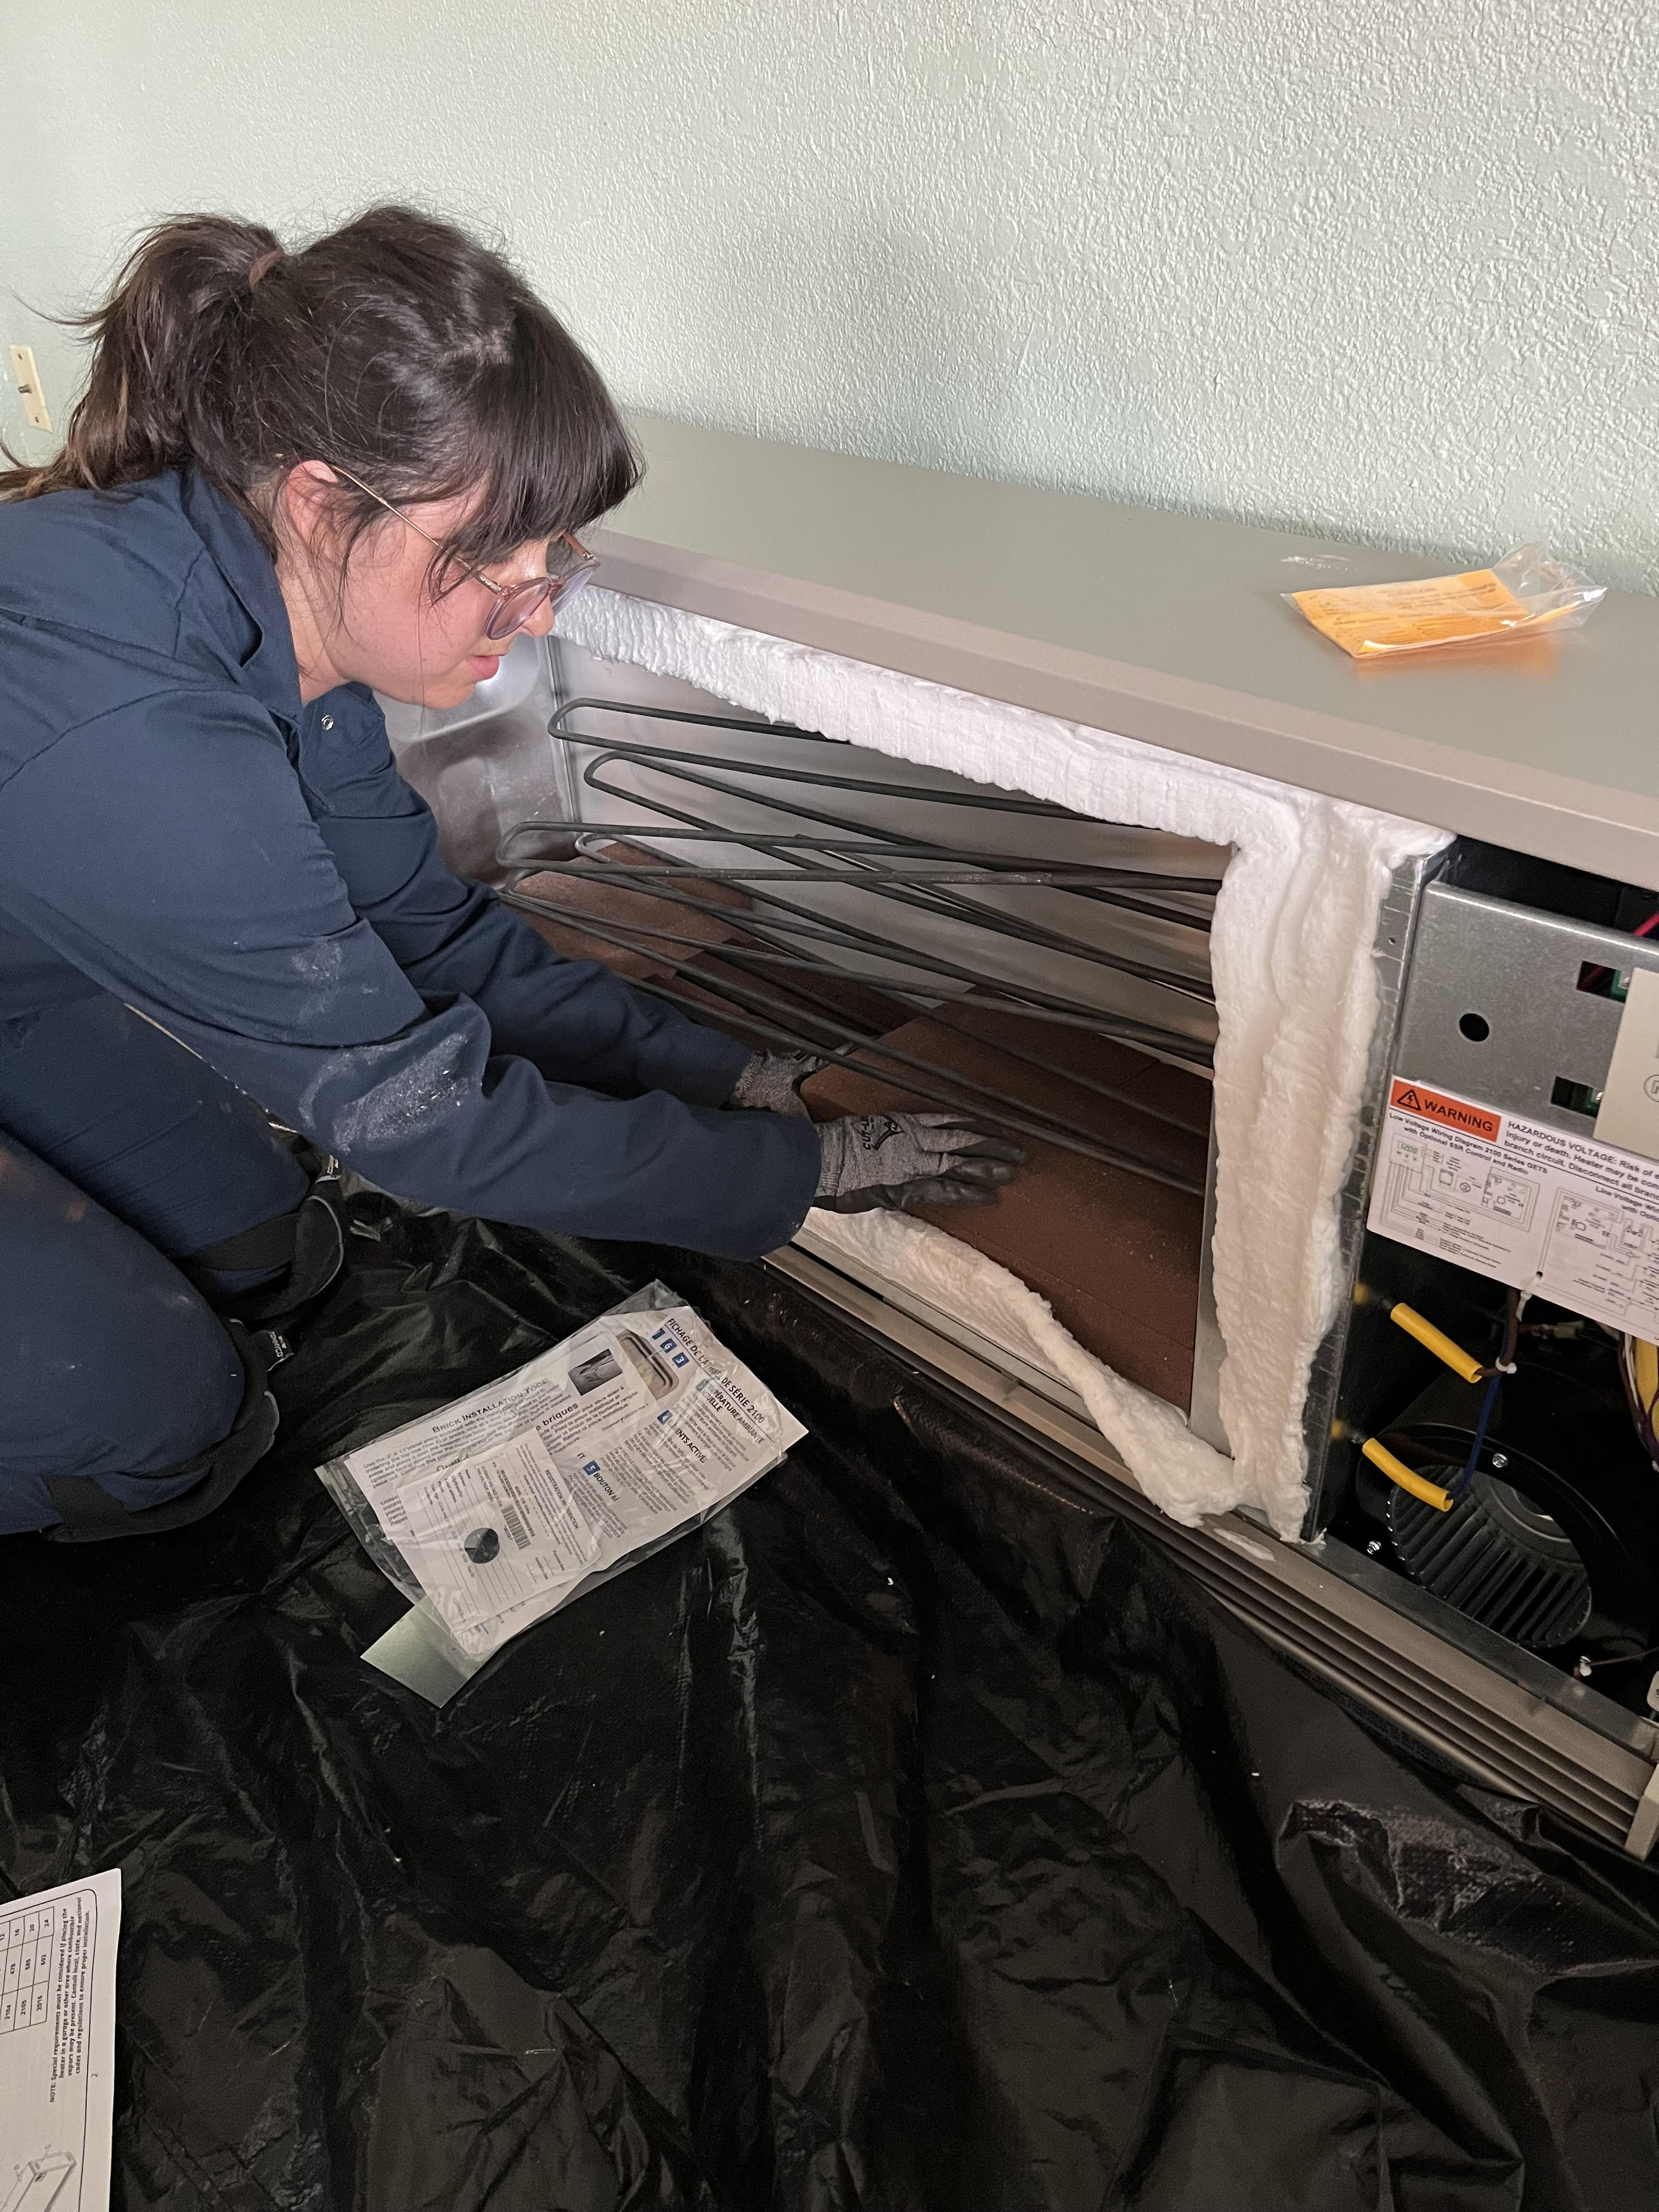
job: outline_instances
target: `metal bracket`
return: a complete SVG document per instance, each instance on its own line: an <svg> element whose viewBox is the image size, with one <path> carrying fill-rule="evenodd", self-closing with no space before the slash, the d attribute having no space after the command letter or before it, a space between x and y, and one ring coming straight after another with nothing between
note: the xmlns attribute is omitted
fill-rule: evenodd
<svg viewBox="0 0 1659 2212"><path fill-rule="evenodd" d="M1659 1835L1659 1766L1656 1766L1645 1790L1638 1804L1622 1848L1638 1860L1647 1860Z"/></svg>

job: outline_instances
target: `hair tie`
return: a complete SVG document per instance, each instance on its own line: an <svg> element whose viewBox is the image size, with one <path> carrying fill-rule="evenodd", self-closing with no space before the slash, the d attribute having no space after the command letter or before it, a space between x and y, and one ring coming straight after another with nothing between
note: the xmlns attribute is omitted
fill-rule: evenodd
<svg viewBox="0 0 1659 2212"><path fill-rule="evenodd" d="M250 268L246 280L248 289L252 290L274 267L286 258L284 250L279 246L269 250L259 256Z"/></svg>

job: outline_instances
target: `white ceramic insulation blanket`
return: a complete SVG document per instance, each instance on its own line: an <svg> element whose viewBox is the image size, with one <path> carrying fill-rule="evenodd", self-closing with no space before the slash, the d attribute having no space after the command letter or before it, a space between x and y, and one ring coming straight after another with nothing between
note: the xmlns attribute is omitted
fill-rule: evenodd
<svg viewBox="0 0 1659 2212"><path fill-rule="evenodd" d="M744 708L877 750L1065 805L1079 813L1232 847L1210 939L1219 1033L1213 1073L1218 1186L1212 1256L1216 1308L1226 1349L1218 1388L1231 1462L1189 1431L1180 1413L1085 1352L1024 1284L938 1229L901 1214L813 1215L812 1231L1012 1346L1024 1343L1075 1389L1145 1492L1181 1522L1254 1503L1286 1538L1299 1530L1306 1502L1302 1412L1312 1357L1342 1295L1337 1263L1338 1196L1350 1159L1378 1003L1370 949L1393 868L1449 842L1441 831L1208 763L653 603L590 589L561 616L561 629L596 654L684 681Z"/></svg>

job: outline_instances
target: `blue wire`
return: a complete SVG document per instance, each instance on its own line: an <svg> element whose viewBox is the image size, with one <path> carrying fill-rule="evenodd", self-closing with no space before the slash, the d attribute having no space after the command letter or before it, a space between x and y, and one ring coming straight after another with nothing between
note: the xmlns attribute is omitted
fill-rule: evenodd
<svg viewBox="0 0 1659 2212"><path fill-rule="evenodd" d="M1452 1486L1451 1494L1455 1501L1464 1495L1476 1471L1502 1378L1501 1373L1494 1373L1490 1379L1474 1434L1468 1458L1462 1474Z"/></svg>

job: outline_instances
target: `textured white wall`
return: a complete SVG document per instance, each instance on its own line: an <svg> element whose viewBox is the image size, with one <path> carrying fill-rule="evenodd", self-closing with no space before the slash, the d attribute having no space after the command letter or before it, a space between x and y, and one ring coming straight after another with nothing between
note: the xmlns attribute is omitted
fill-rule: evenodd
<svg viewBox="0 0 1659 2212"><path fill-rule="evenodd" d="M1486 552L1540 532L1610 580L1659 588L1659 10L1644 0L57 0L4 10L0 289L49 310L88 298L135 223L166 209L223 206L302 230L376 195L407 195L501 233L631 402L708 423L933 465L1422 547ZM58 408L75 373L66 343L18 304L5 305L0 337L33 337Z"/></svg>

